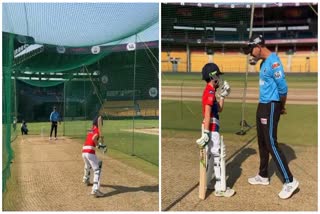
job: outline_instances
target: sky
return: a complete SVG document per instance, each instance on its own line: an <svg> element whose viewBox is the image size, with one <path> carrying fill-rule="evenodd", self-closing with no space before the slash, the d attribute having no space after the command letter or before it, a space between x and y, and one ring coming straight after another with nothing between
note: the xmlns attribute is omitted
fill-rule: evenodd
<svg viewBox="0 0 320 214"><path fill-rule="evenodd" d="M139 37L147 41L158 40L159 34L159 3L3 3L2 19L3 19L2 31L33 37L37 43L76 47L103 44L123 39L139 33Z"/></svg>

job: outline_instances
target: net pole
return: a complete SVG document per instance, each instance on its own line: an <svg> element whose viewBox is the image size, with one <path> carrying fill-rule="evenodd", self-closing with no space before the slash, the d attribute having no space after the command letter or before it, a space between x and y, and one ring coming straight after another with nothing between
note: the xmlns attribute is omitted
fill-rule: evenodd
<svg viewBox="0 0 320 214"><path fill-rule="evenodd" d="M318 12L312 7L311 3L308 4L309 6L316 15L318 16Z"/></svg>
<svg viewBox="0 0 320 214"><path fill-rule="evenodd" d="M65 136L65 126L66 120L65 122L66 114L66 80L64 83L64 87L63 92L64 96L63 100L64 98L63 105L63 115L64 119L63 124L63 136Z"/></svg>
<svg viewBox="0 0 320 214"><path fill-rule="evenodd" d="M86 79L85 78L83 79L84 83L84 89L83 93L84 103L83 101L84 105L84 120L87 120L86 114L87 110L87 106L86 95L86 89L87 91L86 86ZM83 129L85 130L86 128L85 122L84 125Z"/></svg>
<svg viewBox="0 0 320 214"><path fill-rule="evenodd" d="M183 89L184 81L183 79L180 87L180 106L181 116L181 120L183 120Z"/></svg>
<svg viewBox="0 0 320 214"><path fill-rule="evenodd" d="M14 92L13 90L14 96L14 116L16 121L14 122L17 122L17 83L16 74L14 77Z"/></svg>
<svg viewBox="0 0 320 214"><path fill-rule="evenodd" d="M241 123L241 129L240 133L243 134L245 133L244 130L245 111L246 101L247 87L248 75L249 65L248 60L249 62L249 56L247 56L247 60L245 76L244 92L243 93L242 106ZM250 24L249 35L249 39L252 35L253 22L254 14L254 3L252 3L251 11Z"/></svg>
<svg viewBox="0 0 320 214"><path fill-rule="evenodd" d="M186 46L187 58L187 73L190 73L191 71L191 60L190 47L188 42Z"/></svg>
<svg viewBox="0 0 320 214"><path fill-rule="evenodd" d="M136 47L134 54L134 60L133 77L133 105L135 105L135 98L136 82L136 63L137 53L137 49ZM135 130L135 112L134 112L133 116L133 120L132 137L132 154L130 155L134 156L135 155L134 150L135 139L134 137L135 133L134 128ZM135 36L135 42L137 45L137 33Z"/></svg>
<svg viewBox="0 0 320 214"><path fill-rule="evenodd" d="M155 56L146 43L142 40L141 39L137 34L137 38L138 37L140 42L142 42L145 47L146 53L148 49L148 51L149 51L151 56L154 58L157 63L159 63L159 61L157 57ZM154 69L157 70L159 69Z"/></svg>
<svg viewBox="0 0 320 214"><path fill-rule="evenodd" d="M101 105L101 106L103 105L102 98L100 96L100 91L99 93L98 89L94 83L90 73L89 72L89 71L85 65L84 68L86 71L88 75L94 91L96 95L99 100L99 102Z"/></svg>
<svg viewBox="0 0 320 214"><path fill-rule="evenodd" d="M4 115L2 115L2 122L5 129L5 136L3 144L4 144L3 148L5 148L5 153L6 151L8 156L2 162L7 164L3 165L2 176L2 192L4 192L7 179L10 174L10 163L13 158L13 151L11 145L11 95L12 91L11 86L11 82L12 68L14 56L13 54L14 46L14 35L9 33L8 37L2 39L7 42L6 47L7 48L3 48L3 53L7 57L3 57L3 84L5 95L3 100L5 104L3 107Z"/></svg>

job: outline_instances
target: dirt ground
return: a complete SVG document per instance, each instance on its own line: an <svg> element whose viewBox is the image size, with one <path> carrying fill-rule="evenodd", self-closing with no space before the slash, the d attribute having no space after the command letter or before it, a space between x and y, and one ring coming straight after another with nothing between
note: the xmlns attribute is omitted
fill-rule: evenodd
<svg viewBox="0 0 320 214"><path fill-rule="evenodd" d="M38 136L20 136L12 145L15 152L15 158L12 164L12 171L11 176L7 183L7 190L3 195L3 210L6 211L159 211L159 191L158 178L153 177L126 165L117 160L104 156L98 150L98 156L103 161L103 165L101 181L101 191L105 193L105 197L101 198L95 198L90 195L92 186L85 186L82 182L84 164L82 159L81 152L82 145L70 139L61 137L56 141L50 141L46 138Z"/></svg>
<svg viewBox="0 0 320 214"><path fill-rule="evenodd" d="M232 198L216 198L212 192L208 191L206 200L202 201L198 197L199 163L198 149L195 143L197 136L191 138L162 135L161 143L162 147L161 180L162 178L161 192L162 210L177 211L317 211L318 203L318 171L318 150L317 146L290 146L283 144L279 144L283 150L288 160L290 169L295 177L299 180L300 184L299 188L293 196L288 200L281 200L278 195L282 188L282 184L276 172L275 165L271 160L269 165L270 171L271 182L269 186L251 186L247 181L248 177L255 176L258 171L259 163L258 146L255 138L250 144L248 140L240 142L231 142L225 139L227 154L227 185L237 192ZM203 88L197 87L184 87L182 91L180 87L172 86L162 86L162 100L168 100L201 101L202 92ZM290 89L287 100L287 104L317 104L317 88L313 89ZM242 102L243 88L232 88L231 94L226 100L226 102ZM246 103L258 103L258 89L248 87Z"/></svg>
<svg viewBox="0 0 320 214"><path fill-rule="evenodd" d="M290 146L283 144L279 144L283 150L288 160L290 169L294 175L300 182L299 188L293 196L288 200L282 200L277 196L283 186L277 174L274 162L270 160L269 169L269 174L271 181L270 186L252 186L247 181L248 177L256 175L259 165L259 159L257 142L254 136L252 143L242 142L229 142L225 139L227 154L227 185L235 190L236 194L230 198L222 198L214 196L213 192L208 191L206 200L199 200L198 195L199 163L198 149L194 143L196 139L176 138L172 138L168 136L162 136L162 195L162 210L177 211L283 211L317 211L318 201L317 183L318 177L317 153L318 151L316 146Z"/></svg>

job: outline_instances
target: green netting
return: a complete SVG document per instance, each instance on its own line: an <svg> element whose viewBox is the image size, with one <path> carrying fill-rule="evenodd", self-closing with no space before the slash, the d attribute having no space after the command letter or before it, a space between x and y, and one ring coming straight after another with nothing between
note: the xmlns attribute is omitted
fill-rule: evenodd
<svg viewBox="0 0 320 214"><path fill-rule="evenodd" d="M131 155L135 155L152 163L158 165L158 138L157 131L158 127L159 103L158 55L158 48L149 48L141 43L141 49L134 51L121 51L111 52L90 65L86 66L82 64L78 69L69 70L59 76L59 72L50 73L32 72L29 76L24 72L15 71L17 88L15 92L18 100L18 121L37 122L48 121L52 107L56 106L62 117L63 122L60 128L65 136L79 138L84 140L87 130L91 127L92 120L97 113L102 114L105 120L104 132L106 141L109 147ZM21 63L31 71L30 61L36 66L45 66L47 56L40 54ZM34 134L49 135L49 127L41 127L41 133ZM64 66L63 61L58 60L48 67ZM32 62L33 58L37 60L38 64ZM61 80L50 80L55 77ZM86 55L82 55L84 61Z"/></svg>
<svg viewBox="0 0 320 214"><path fill-rule="evenodd" d="M4 32L10 32L16 34L33 37L36 43L77 47L81 47L91 45L99 45L120 40L139 33L158 22L158 4L156 3L98 3L3 3L3 21L2 28Z"/></svg>
<svg viewBox="0 0 320 214"><path fill-rule="evenodd" d="M139 132L145 129L156 129L158 126L158 72L154 66L157 66L147 50L140 50L136 52L122 52L110 54L109 56L99 60L95 69L99 69L99 75L67 80L64 86L65 91L64 134L68 136L79 137L83 138L91 123L90 119L98 112L103 115L105 120L104 127L105 138L109 147L131 155L135 155L148 161L158 165L158 149L156 147L158 143L158 135L147 135ZM87 73L93 72L90 68L84 67L82 72ZM152 49L152 55L158 57L158 49Z"/></svg>
<svg viewBox="0 0 320 214"><path fill-rule="evenodd" d="M3 126L2 133L2 191L5 192L6 182L10 174L10 165L14 155L11 145L11 143L16 137L16 115L15 98L12 91L15 91L15 83L11 79L11 67L13 59L13 35L6 34L8 35L3 36L2 40L3 44L2 54L3 60L3 66L2 64L3 71L2 75L3 79L2 89L3 93L2 106L2 128Z"/></svg>
<svg viewBox="0 0 320 214"><path fill-rule="evenodd" d="M37 87L51 87L56 86L64 82L64 80L57 81L47 80L49 79L41 80L37 80L23 79L18 80L26 83L26 84Z"/></svg>
<svg viewBox="0 0 320 214"><path fill-rule="evenodd" d="M39 72L43 73L62 72L72 72L76 69L86 65L87 66L95 62L104 57L110 53L97 54L99 55L87 54L74 55L72 54L57 54L57 52L52 52L46 50L41 53L22 63L13 67L18 71Z"/></svg>
<svg viewBox="0 0 320 214"><path fill-rule="evenodd" d="M62 123L58 131L68 137L80 138L83 142L88 129L91 125L93 117L99 113L105 118L105 125L103 131L109 148L118 150L128 154L137 156L158 166L158 135L145 134L147 128L158 130L159 87L158 70L158 3L127 3L121 4L97 3L4 3L3 10L2 36L3 40L3 122L3 166L3 191L10 172L10 163L13 157L11 143L20 132L16 131L17 127L23 120L33 125L29 127L29 134L45 136L49 136L49 128L39 122L49 122L49 116L54 105L62 117ZM33 128L37 124L42 127Z"/></svg>
<svg viewBox="0 0 320 214"><path fill-rule="evenodd" d="M57 84L59 85L49 87L47 84L45 87L34 86L20 80L17 80L16 85L17 83L16 97L17 95L18 117L18 121L20 122L23 120L27 122L32 122L49 121L49 116L51 112L54 105L56 105L61 112L63 109L63 83Z"/></svg>

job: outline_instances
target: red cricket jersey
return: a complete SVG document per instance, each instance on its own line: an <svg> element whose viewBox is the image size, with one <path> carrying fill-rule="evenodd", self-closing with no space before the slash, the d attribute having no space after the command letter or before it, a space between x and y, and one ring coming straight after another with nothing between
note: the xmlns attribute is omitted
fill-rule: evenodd
<svg viewBox="0 0 320 214"><path fill-rule="evenodd" d="M211 106L210 121L209 131L219 131L219 122L218 107L218 103L216 99L215 93L216 91L214 87L208 83L206 86L206 87L203 92L202 101L202 113L204 118L205 116L205 107L206 105L210 105Z"/></svg>
<svg viewBox="0 0 320 214"><path fill-rule="evenodd" d="M98 127L94 126L93 127L89 132L88 132L86 140L83 146L82 154L83 153L88 153L95 154L95 149L96 145L94 141L92 139L95 134L100 135Z"/></svg>

